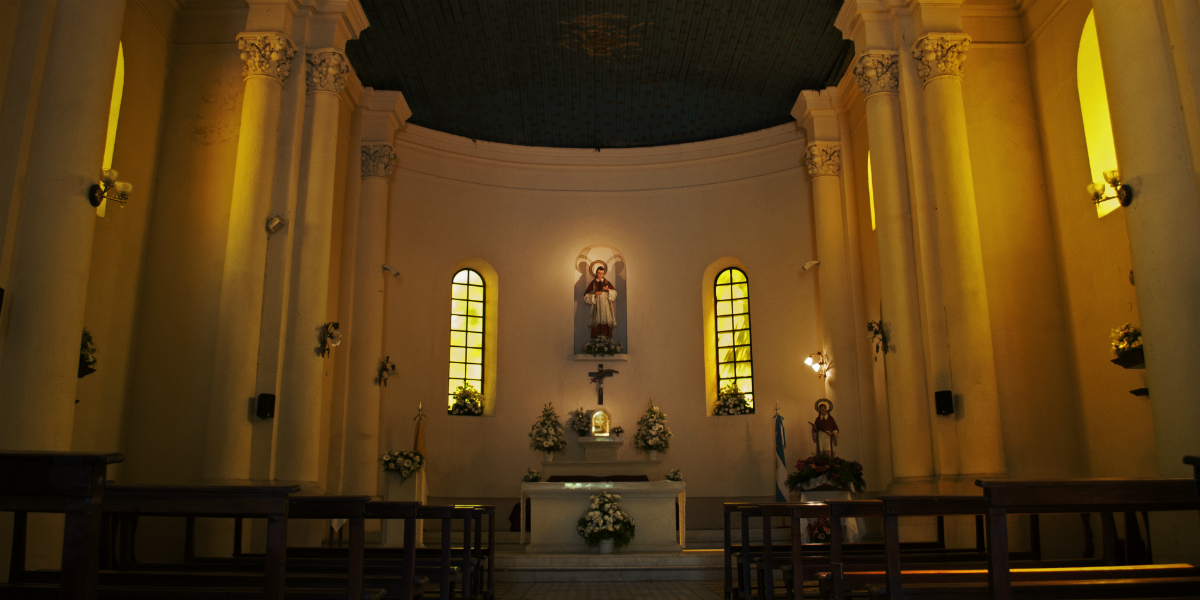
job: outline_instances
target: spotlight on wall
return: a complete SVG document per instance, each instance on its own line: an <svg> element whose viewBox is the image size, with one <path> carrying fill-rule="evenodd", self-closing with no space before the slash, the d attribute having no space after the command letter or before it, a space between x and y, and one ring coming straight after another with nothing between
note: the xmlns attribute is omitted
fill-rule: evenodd
<svg viewBox="0 0 1200 600"><path fill-rule="evenodd" d="M829 369L831 368L832 362L830 355L820 351L810 355L804 362L816 372L817 376L823 379L827 378Z"/></svg>
<svg viewBox="0 0 1200 600"><path fill-rule="evenodd" d="M1094 182L1087 187L1088 191L1092 196L1093 202L1096 204L1113 199L1118 199L1121 206L1126 207L1130 205L1134 196L1134 192L1131 186L1121 183L1120 175L1118 169L1111 169L1103 172L1103 177L1106 183ZM1110 196L1106 195L1106 184L1114 189L1116 195Z"/></svg>
<svg viewBox="0 0 1200 600"><path fill-rule="evenodd" d="M813 260L809 261L802 266L802 271L808 271L814 268L820 264L820 260Z"/></svg>
<svg viewBox="0 0 1200 600"><path fill-rule="evenodd" d="M89 203L94 207L99 207L104 199L116 201L124 206L133 187L129 182L118 181L118 171L114 169L103 169L101 173L101 183L92 185L89 189Z"/></svg>

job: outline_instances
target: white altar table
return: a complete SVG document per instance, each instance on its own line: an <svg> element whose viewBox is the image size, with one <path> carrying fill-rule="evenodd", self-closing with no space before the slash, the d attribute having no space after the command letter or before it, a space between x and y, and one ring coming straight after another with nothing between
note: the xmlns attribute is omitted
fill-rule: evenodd
<svg viewBox="0 0 1200 600"><path fill-rule="evenodd" d="M664 481L647 482L556 482L523 483L521 489L521 542L526 542L525 523L529 516L525 514L525 499L530 498L532 515L527 553L581 553L598 552L596 548L589 548L577 531L577 523L590 506L590 496L603 491L622 496L618 503L634 520L636 531L632 542L619 552L680 552L685 546L686 487L684 482ZM678 500L678 532L675 526L675 514L676 500Z"/></svg>

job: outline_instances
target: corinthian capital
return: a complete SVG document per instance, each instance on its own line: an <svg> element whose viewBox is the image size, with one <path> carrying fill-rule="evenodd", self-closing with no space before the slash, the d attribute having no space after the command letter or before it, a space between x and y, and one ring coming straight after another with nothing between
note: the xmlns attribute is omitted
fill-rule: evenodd
<svg viewBox="0 0 1200 600"><path fill-rule="evenodd" d="M852 71L863 94L868 96L878 93L898 93L898 52L891 50L868 50L859 57Z"/></svg>
<svg viewBox="0 0 1200 600"><path fill-rule="evenodd" d="M912 52L918 63L918 72L924 81L928 82L935 78L947 76L962 78L962 64L965 59L971 40L968 35L961 33L931 33L920 38L915 42Z"/></svg>
<svg viewBox="0 0 1200 600"><path fill-rule="evenodd" d="M386 178L390 176L394 168L397 157L391 145L385 144L375 144L373 145L362 145L361 150L361 174L362 178L373 177L381 177Z"/></svg>
<svg viewBox="0 0 1200 600"><path fill-rule="evenodd" d="M813 179L820 176L838 176L840 172L840 145L836 143L824 142L814 142L809 144L804 156L808 172Z"/></svg>
<svg viewBox="0 0 1200 600"><path fill-rule="evenodd" d="M337 94L344 88L347 76L350 71L348 59L342 52L332 49L326 49L306 54L306 80L308 93L322 91Z"/></svg>
<svg viewBox="0 0 1200 600"><path fill-rule="evenodd" d="M242 77L261 76L271 77L282 83L288 77L290 70L290 62L295 52L295 46L289 38L277 32L242 32L237 37L238 47L241 52L240 57L244 64Z"/></svg>

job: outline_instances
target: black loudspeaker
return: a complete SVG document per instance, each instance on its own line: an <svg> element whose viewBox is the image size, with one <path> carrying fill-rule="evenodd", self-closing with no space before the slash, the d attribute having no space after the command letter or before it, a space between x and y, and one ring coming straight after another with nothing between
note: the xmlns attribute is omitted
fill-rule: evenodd
<svg viewBox="0 0 1200 600"><path fill-rule="evenodd" d="M950 415L954 413L953 396L952 391L948 390L935 391L935 401L936 413L939 415Z"/></svg>
<svg viewBox="0 0 1200 600"><path fill-rule="evenodd" d="M273 418L275 407L275 394L262 393L257 397L256 416L264 419Z"/></svg>

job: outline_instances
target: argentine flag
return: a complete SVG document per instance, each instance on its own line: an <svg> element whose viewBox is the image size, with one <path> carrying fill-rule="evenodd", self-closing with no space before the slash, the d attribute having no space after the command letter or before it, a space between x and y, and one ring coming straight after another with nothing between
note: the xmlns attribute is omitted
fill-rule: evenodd
<svg viewBox="0 0 1200 600"><path fill-rule="evenodd" d="M788 502L788 491L785 483L788 475L785 460L784 450L786 446L786 438L783 423L783 417L777 412L774 417L775 425L775 441L776 457L775 464L776 502Z"/></svg>

